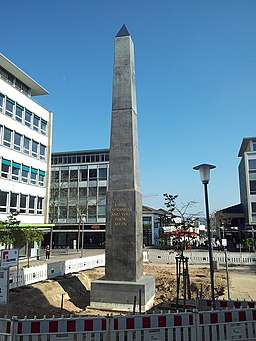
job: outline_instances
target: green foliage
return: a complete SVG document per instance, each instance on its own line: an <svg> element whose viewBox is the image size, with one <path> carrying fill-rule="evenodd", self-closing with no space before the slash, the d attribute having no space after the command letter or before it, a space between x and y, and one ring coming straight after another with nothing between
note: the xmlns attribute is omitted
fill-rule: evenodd
<svg viewBox="0 0 256 341"><path fill-rule="evenodd" d="M243 241L243 245L246 250L250 252L252 247L253 247L253 242L254 242L253 238L248 238L244 240Z"/></svg>
<svg viewBox="0 0 256 341"><path fill-rule="evenodd" d="M0 243L4 244L6 247L11 245L11 244L20 249L22 247L28 242L29 243L35 242L39 243L43 239L44 233L43 231L36 229L38 228L28 226L23 228L19 227L20 223L17 219L18 213L11 213L4 222L0 221Z"/></svg>
<svg viewBox="0 0 256 341"><path fill-rule="evenodd" d="M163 195L165 200L164 204L167 208L166 215L160 219L163 226L173 226L176 231L177 229L178 234L168 234L161 230L159 238L162 244L166 245L170 244L171 239L178 250L183 250L186 246L184 235L186 234L178 231L187 231L186 236L187 239L192 239L194 238L189 236L189 229L195 227L198 221L198 216L201 212L195 213L190 213L190 209L196 205L196 201L191 201L186 203L182 203L178 207L177 202L178 195L174 195L165 193Z"/></svg>

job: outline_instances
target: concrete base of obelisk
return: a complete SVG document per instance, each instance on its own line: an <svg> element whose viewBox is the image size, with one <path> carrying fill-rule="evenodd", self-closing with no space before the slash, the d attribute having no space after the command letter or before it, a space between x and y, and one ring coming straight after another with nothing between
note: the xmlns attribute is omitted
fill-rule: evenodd
<svg viewBox="0 0 256 341"><path fill-rule="evenodd" d="M145 312L151 308L152 308L155 295L155 278L152 276L148 276L146 275L141 277L141 279L136 282L120 281L110 281L103 278L99 280L93 281L91 284L90 303L90 307L100 309L118 311L133 311L134 307L135 295L136 297L136 312L140 311L139 310L139 295L141 298L141 311Z"/></svg>

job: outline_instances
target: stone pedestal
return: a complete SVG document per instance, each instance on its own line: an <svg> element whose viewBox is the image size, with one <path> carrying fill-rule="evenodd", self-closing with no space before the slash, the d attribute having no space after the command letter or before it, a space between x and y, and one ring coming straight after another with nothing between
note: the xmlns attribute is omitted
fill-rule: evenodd
<svg viewBox="0 0 256 341"><path fill-rule="evenodd" d="M128 311L132 312L134 305L134 299L136 295L136 312L140 311L139 310L139 296L141 290L141 311L145 312L153 306L153 302L155 294L155 278L152 276L142 276L141 279L136 282L126 281L110 281L103 278L99 280L93 281L91 284L91 289L90 306L94 308L106 310L121 311Z"/></svg>

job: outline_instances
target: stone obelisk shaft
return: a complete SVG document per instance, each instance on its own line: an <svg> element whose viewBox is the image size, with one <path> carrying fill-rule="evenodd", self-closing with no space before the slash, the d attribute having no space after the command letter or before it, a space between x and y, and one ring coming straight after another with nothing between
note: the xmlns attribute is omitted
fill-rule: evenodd
<svg viewBox="0 0 256 341"><path fill-rule="evenodd" d="M137 281L143 274L143 261L142 246L143 242L142 223L142 206L140 188L140 179L138 149L137 116L134 55L134 48L132 40L125 26L123 26L115 39L114 73L113 82L112 105L112 118L111 127L109 185L107 196L106 250L106 279L113 281Z"/></svg>

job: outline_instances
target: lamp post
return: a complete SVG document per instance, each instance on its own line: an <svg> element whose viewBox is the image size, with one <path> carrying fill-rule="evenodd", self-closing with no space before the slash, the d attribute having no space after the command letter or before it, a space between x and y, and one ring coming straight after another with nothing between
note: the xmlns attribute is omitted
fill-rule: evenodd
<svg viewBox="0 0 256 341"><path fill-rule="evenodd" d="M82 224L82 231L81 246L81 257L80 255L81 259L83 257L84 241L84 225L86 218L86 216L84 215L81 216Z"/></svg>
<svg viewBox="0 0 256 341"><path fill-rule="evenodd" d="M208 250L209 254L210 272L211 290L212 306L215 311L215 307L216 309L214 290L214 270L213 257L213 253L211 235L210 218L209 213L208 192L207 186L210 180L210 170L216 168L216 166L208 164L203 164L193 167L194 170L199 170L200 174L201 180L204 186L205 201L206 217L207 232L208 240Z"/></svg>

